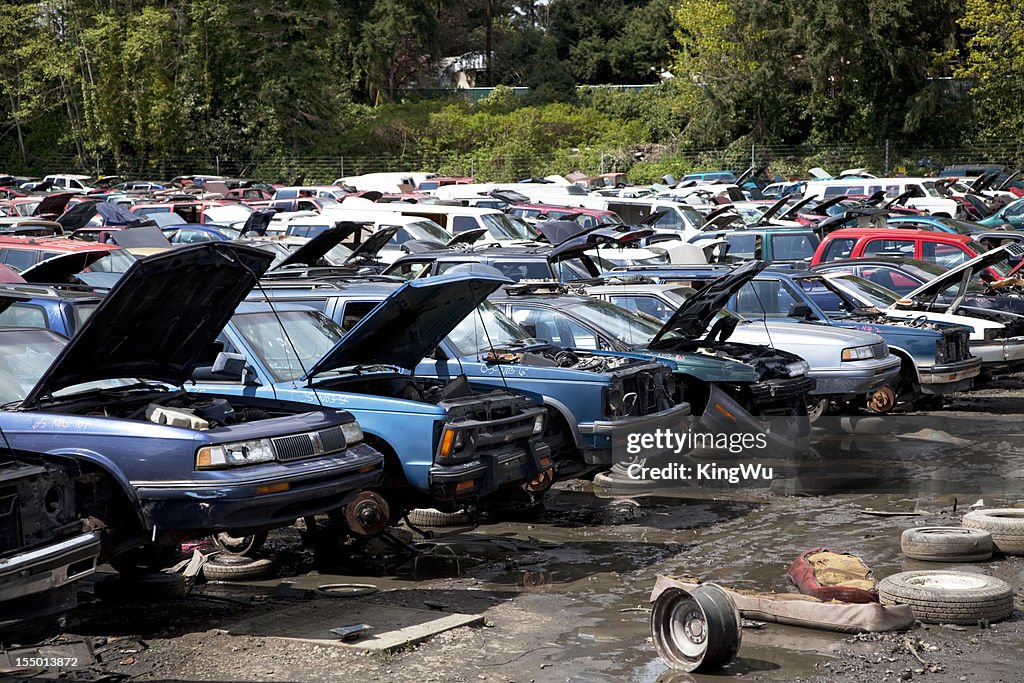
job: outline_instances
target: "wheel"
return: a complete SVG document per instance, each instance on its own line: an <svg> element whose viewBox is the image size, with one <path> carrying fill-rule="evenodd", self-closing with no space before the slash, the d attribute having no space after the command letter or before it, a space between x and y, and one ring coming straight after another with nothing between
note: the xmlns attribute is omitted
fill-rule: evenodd
<svg viewBox="0 0 1024 683"><path fill-rule="evenodd" d="M174 546L159 545L135 539L120 544L114 548L107 561L118 573L126 577L140 577L149 573L158 571L174 564L177 552Z"/></svg>
<svg viewBox="0 0 1024 683"><path fill-rule="evenodd" d="M660 594L656 600L651 613L652 638L659 655L671 668L686 671L706 670L725 664L733 658L739 649L741 640L741 624L739 612L730 596L716 584L703 584L690 591L671 587Z"/></svg>
<svg viewBox="0 0 1024 683"><path fill-rule="evenodd" d="M970 562L987 560L992 556L993 546L991 534L985 530L960 527L920 527L905 530L901 537L901 550L906 557L924 561L951 562Z"/></svg>
<svg viewBox="0 0 1024 683"><path fill-rule="evenodd" d="M218 550L226 554L255 557L256 553L264 544L267 538L267 531L263 531L248 535L235 536L228 532L220 532L210 537Z"/></svg>
<svg viewBox="0 0 1024 683"><path fill-rule="evenodd" d="M157 572L136 576L107 576L94 582L94 594L96 598L111 602L143 602L175 599L183 597L187 594L187 583L182 575Z"/></svg>
<svg viewBox="0 0 1024 683"><path fill-rule="evenodd" d="M812 424L828 411L829 403L829 399L817 399L819 400L810 399L808 403L807 410L808 419Z"/></svg>
<svg viewBox="0 0 1024 683"><path fill-rule="evenodd" d="M449 513L429 508L411 509L406 517L413 526L429 528L430 527L437 528L472 525L475 523L471 516L464 510Z"/></svg>
<svg viewBox="0 0 1024 683"><path fill-rule="evenodd" d="M272 574L276 567L276 557L260 558L256 559L235 555L226 555L216 554L209 558L203 566L203 572L207 579L212 580L238 581L243 580L264 578Z"/></svg>
<svg viewBox="0 0 1024 683"><path fill-rule="evenodd" d="M593 479L593 485L595 489L608 493L622 492L630 494L647 489L662 488L666 484L660 480L644 479L635 479L615 470L607 472L598 472Z"/></svg>
<svg viewBox="0 0 1024 683"><path fill-rule="evenodd" d="M1024 508L1005 508L1003 509L977 510L969 512L964 516L962 522L964 527L986 530L991 534L995 550L1006 555L1024 555Z"/></svg>
<svg viewBox="0 0 1024 683"><path fill-rule="evenodd" d="M895 574L885 578L879 584L879 598L883 605L902 604L910 606L916 618L925 623L977 624L981 620L996 621L1009 617L1013 611L1013 591L1010 585L1000 579L980 574L951 571L911 571Z"/></svg>
<svg viewBox="0 0 1024 683"><path fill-rule="evenodd" d="M869 395L867 403L867 407L871 412L880 414L890 412L896 404L897 401L895 392L888 386L883 386Z"/></svg>

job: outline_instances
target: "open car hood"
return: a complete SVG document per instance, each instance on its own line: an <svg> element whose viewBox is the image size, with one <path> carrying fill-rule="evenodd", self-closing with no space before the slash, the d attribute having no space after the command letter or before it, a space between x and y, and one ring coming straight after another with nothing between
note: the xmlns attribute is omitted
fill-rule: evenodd
<svg viewBox="0 0 1024 683"><path fill-rule="evenodd" d="M675 332L687 339L695 340L703 337L712 320L727 304L730 298L768 266L767 262L755 260L746 262L725 275L713 281L682 304L678 310L668 319L662 328L649 344L649 348L656 348L663 336L670 332Z"/></svg>
<svg viewBox="0 0 1024 683"><path fill-rule="evenodd" d="M173 246L166 237L161 229L153 224L149 226L135 227L123 230L109 232L109 240L116 245L125 249L142 248L154 248L169 249Z"/></svg>
<svg viewBox="0 0 1024 683"><path fill-rule="evenodd" d="M56 219L63 227L66 232L85 227L92 218L97 212L98 200L87 200L79 203L73 206L58 217Z"/></svg>
<svg viewBox="0 0 1024 683"><path fill-rule="evenodd" d="M965 262L949 270L902 297L901 300L922 301L935 297L948 288L962 281L966 275L968 282L972 281L983 271L994 264L1005 260L1009 257L1018 258L1024 257L1024 247L1016 243L1009 243L998 247ZM949 307L946 312L952 315L963 299L962 293Z"/></svg>
<svg viewBox="0 0 1024 683"><path fill-rule="evenodd" d="M486 228L475 228L458 233L442 247L450 248L454 246L465 244L470 245L474 243L482 237L486 235L488 231Z"/></svg>
<svg viewBox="0 0 1024 683"><path fill-rule="evenodd" d="M549 220L539 222L536 227L543 237L551 244L557 246L587 231L585 228L575 221L567 220Z"/></svg>
<svg viewBox="0 0 1024 683"><path fill-rule="evenodd" d="M34 283L65 283L108 254L108 251L96 250L94 251L72 252L60 254L41 261L22 272L21 276L25 282Z"/></svg>
<svg viewBox="0 0 1024 683"><path fill-rule="evenodd" d="M509 278L477 273L452 273L408 282L397 289L363 318L322 358L308 371L307 380L327 371L350 366L384 364L412 370L467 316L500 286L513 283Z"/></svg>
<svg viewBox="0 0 1024 683"><path fill-rule="evenodd" d="M32 216L51 217L55 217L60 215L64 212L69 200L75 194L66 192L60 192L44 196L33 212Z"/></svg>
<svg viewBox="0 0 1024 683"><path fill-rule="evenodd" d="M267 252L245 245L212 242L185 246L139 260L132 265L62 351L22 402L22 408L30 407L61 389L91 381L124 378L140 378L180 385L189 378L201 357L207 353L235 310L270 264L272 256Z"/></svg>
<svg viewBox="0 0 1024 683"><path fill-rule="evenodd" d="M345 260L345 264L349 264L359 260L364 260L371 261L376 258L377 254L381 251L400 230L401 226L390 226L378 230L370 235L359 244ZM358 226L361 224L354 224Z"/></svg>
<svg viewBox="0 0 1024 683"><path fill-rule="evenodd" d="M141 216L132 213L122 206L108 202L101 202L95 205L95 213L97 213L104 219L104 225L132 227L147 225L151 223L148 218Z"/></svg>

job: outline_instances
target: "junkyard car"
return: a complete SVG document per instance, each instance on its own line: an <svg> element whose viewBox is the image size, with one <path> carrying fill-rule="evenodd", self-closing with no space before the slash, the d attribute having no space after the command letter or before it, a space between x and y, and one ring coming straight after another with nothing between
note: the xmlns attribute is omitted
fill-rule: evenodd
<svg viewBox="0 0 1024 683"><path fill-rule="evenodd" d="M458 379L442 381L409 374L465 316L506 279L455 275L403 284L346 333L318 310L298 304L315 302L277 301L272 308L266 303L248 302L241 306L219 340L227 352L245 354L249 371L232 376L199 366L194 390L280 399L343 408L356 417L368 441L391 460L383 489L394 519L404 510L422 504L432 507L496 493L499 489L525 486L539 493L554 480L548 447L538 439L544 429L545 409L526 398L489 386L480 386Z"/></svg>
<svg viewBox="0 0 1024 683"><path fill-rule="evenodd" d="M0 453L0 635L51 617L75 606L77 593L75 582L94 573L100 550L99 534L85 529L76 507L76 477L79 469L74 464L29 453L16 453L4 448Z"/></svg>
<svg viewBox="0 0 1024 683"><path fill-rule="evenodd" d="M378 531L387 518L386 503L359 491L379 483L384 456L364 442L358 424L349 413L287 402L184 392L181 387L272 257L258 250L222 242L188 246L136 262L69 341L48 329L18 327L0 328L0 425L11 447L64 457L79 464L85 476L79 489L78 511L103 526L105 557L122 570L158 564L167 548L185 538L227 531L239 536L291 524L296 518L338 512L351 502L359 506L356 531ZM25 295L4 289L0 296L22 300Z"/></svg>
<svg viewBox="0 0 1024 683"><path fill-rule="evenodd" d="M475 312L465 317L415 368L414 376L450 381L464 375L474 384L518 392L545 404L548 414L543 440L549 444L559 479L612 464L624 455L623 447L629 434L660 429L685 430L690 410L678 395L668 368L658 362L581 351L565 352L533 337L486 302ZM302 302L317 307L345 328L350 329L399 286L393 283L334 278L328 280L277 282L263 290L276 301ZM671 449L649 451L650 458L670 453ZM634 393L638 398L627 406L622 399Z"/></svg>

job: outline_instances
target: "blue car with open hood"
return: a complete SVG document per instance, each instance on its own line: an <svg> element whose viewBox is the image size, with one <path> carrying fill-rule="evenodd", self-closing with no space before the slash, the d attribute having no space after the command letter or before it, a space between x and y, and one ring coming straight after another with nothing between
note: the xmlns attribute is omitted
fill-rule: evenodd
<svg viewBox="0 0 1024 683"><path fill-rule="evenodd" d="M104 557L122 571L160 564L173 545L185 539L223 532L234 538L253 536L324 512L338 522L338 533L371 534L383 529L389 516L384 500L366 490L379 484L384 456L365 442L360 427L349 412L280 400L186 392L181 388L272 258L265 251L219 242L184 247L135 262L70 339L42 327L0 327L0 427L11 447L78 464L83 474L78 487L78 512L102 529ZM0 304L9 305L29 297L15 285L0 290Z"/></svg>

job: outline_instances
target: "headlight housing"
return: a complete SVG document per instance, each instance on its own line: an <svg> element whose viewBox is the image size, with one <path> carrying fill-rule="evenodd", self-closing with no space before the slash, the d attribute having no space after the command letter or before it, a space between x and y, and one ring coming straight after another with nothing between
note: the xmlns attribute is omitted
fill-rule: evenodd
<svg viewBox="0 0 1024 683"><path fill-rule="evenodd" d="M983 337L985 341L993 341L1000 338L1001 334L1001 328L991 327L989 328L985 328L983 332Z"/></svg>
<svg viewBox="0 0 1024 683"><path fill-rule="evenodd" d="M362 441L364 437L361 427L357 421L353 420L353 421L346 423L341 426L343 435L344 435L346 444L349 445Z"/></svg>
<svg viewBox="0 0 1024 683"><path fill-rule="evenodd" d="M946 344L945 339L940 339L936 341L935 359L936 363L942 364L946 362Z"/></svg>
<svg viewBox="0 0 1024 683"><path fill-rule="evenodd" d="M867 360L873 358L873 352L872 348L869 344L868 346L860 346L843 349L842 354L842 361L852 361Z"/></svg>
<svg viewBox="0 0 1024 683"><path fill-rule="evenodd" d="M810 369L809 363L804 360L791 363L785 366L785 368L789 377L796 377L803 376L809 373Z"/></svg>
<svg viewBox="0 0 1024 683"><path fill-rule="evenodd" d="M545 425L545 415L542 413L535 417L532 433L535 435L540 434L544 431Z"/></svg>
<svg viewBox="0 0 1024 683"><path fill-rule="evenodd" d="M455 428L450 426L446 426L442 434L441 443L438 452L438 458L444 458L449 457L461 450L465 444L465 434L464 430Z"/></svg>
<svg viewBox="0 0 1024 683"><path fill-rule="evenodd" d="M617 416L622 408L622 392L620 388L616 386L607 387L605 391L606 414L611 417Z"/></svg>
<svg viewBox="0 0 1024 683"><path fill-rule="evenodd" d="M274 461L275 453L271 442L268 438L245 441L201 447L196 453L196 469L221 469L231 467L250 465Z"/></svg>

